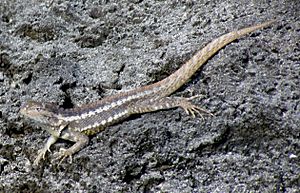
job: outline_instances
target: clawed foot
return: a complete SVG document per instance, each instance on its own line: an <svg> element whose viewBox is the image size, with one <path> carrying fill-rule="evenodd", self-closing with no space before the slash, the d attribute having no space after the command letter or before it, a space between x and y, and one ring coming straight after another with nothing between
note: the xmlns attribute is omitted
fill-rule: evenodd
<svg viewBox="0 0 300 193"><path fill-rule="evenodd" d="M61 148L59 152L55 153L54 156L55 158L54 159L55 161L60 160L58 165L60 165L68 156L70 159L70 163L72 163L72 152L71 152L67 149ZM42 159L44 160L45 158L45 156L47 152L51 152L50 149L46 148L45 148L38 150L38 155L33 164L35 166L37 166Z"/></svg>
<svg viewBox="0 0 300 193"><path fill-rule="evenodd" d="M202 96L200 95L197 95L184 99L181 105L181 106L185 111L188 115L192 115L194 119L196 116L196 114L199 114L203 120L202 112L203 113L204 113L208 114L212 116L214 116L213 114L206 110L195 105L190 102L192 100L196 98L198 98Z"/></svg>
<svg viewBox="0 0 300 193"><path fill-rule="evenodd" d="M41 160L42 158L44 161L45 157L45 156L47 152L51 152L49 148L45 148L38 150L38 155L33 164L35 166L37 166Z"/></svg>
<svg viewBox="0 0 300 193"><path fill-rule="evenodd" d="M58 164L58 166L68 157L70 158L70 162L68 163L72 163L72 154L73 154L69 149L61 148L60 148L59 152L55 153L54 156L54 158L55 156L54 161L56 161L60 160Z"/></svg>

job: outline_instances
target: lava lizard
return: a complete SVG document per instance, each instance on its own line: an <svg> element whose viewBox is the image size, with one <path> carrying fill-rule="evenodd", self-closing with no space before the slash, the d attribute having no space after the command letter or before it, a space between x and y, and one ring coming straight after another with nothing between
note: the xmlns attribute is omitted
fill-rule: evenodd
<svg viewBox="0 0 300 193"><path fill-rule="evenodd" d="M92 135L99 132L108 126L123 120L133 114L137 114L178 107L182 107L186 113L195 116L195 113L199 113L204 110L194 105L190 101L193 97L189 98L177 97L167 97L174 92L189 80L194 73L210 58L219 50L228 44L244 35L272 24L275 20L270 21L228 33L219 37L212 41L185 63L176 71L171 75L160 81L150 85L140 87L132 90L107 97L93 103L70 109L62 109L52 103L28 101L21 106L20 113L40 124L46 130L51 134L43 148L38 151L38 155L33 164L38 165L41 159L44 159L47 152L50 151L50 146L54 144L59 138L75 142L71 147L67 149L61 148L55 155L56 159L64 160L68 155L72 162L72 155L80 150L89 143L89 139L88 135Z"/></svg>

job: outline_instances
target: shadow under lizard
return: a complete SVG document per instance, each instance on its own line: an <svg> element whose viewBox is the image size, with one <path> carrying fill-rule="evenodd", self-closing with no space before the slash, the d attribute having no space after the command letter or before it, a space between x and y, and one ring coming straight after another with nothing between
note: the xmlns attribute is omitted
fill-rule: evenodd
<svg viewBox="0 0 300 193"><path fill-rule="evenodd" d="M153 84L141 87L104 98L99 101L70 109L62 109L52 103L43 103L32 101L27 101L20 109L21 114L35 121L51 134L43 148L39 150L38 155L33 164L38 165L41 160L45 158L47 151L50 151L50 146L54 144L59 138L75 142L70 148L66 149L62 148L56 154L56 159L63 161L68 155L71 159L73 154L79 151L88 144L89 140L88 135L92 135L101 131L110 125L114 124L128 117L133 114L145 113L164 109L168 109L176 107L180 107L184 109L186 113L195 116L195 113L200 113L202 109L192 104L190 100L195 97L188 98L178 97L168 97L189 80L194 73L210 58L218 51L225 46L235 40L249 33L272 24L275 20L274 20L228 33L219 37L212 41L199 51L189 60L185 63L174 73L162 80Z"/></svg>

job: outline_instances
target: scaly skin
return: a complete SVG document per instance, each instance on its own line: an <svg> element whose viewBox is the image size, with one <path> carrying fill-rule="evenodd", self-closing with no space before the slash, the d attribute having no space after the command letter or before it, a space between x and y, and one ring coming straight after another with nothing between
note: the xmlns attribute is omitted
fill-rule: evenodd
<svg viewBox="0 0 300 193"><path fill-rule="evenodd" d="M107 127L124 119L133 114L149 112L177 107L181 107L189 114L195 115L195 113L205 112L204 110L192 104L189 99L195 98L167 97L174 92L189 80L194 73L210 58L217 52L226 45L239 38L249 33L270 25L276 20L272 20L261 24L228 33L219 37L211 42L198 52L180 68L168 77L156 83L138 88L111 96L105 98L94 103L89 104L71 109L61 109L51 103L42 103L29 101L22 106L20 112L24 115L34 120L40 124L51 134L45 146L41 149L34 163L36 166L43 159L47 151L49 151L51 145L55 143L60 138L76 142L73 146L68 149L61 149L56 155L57 158L62 160L69 156L70 157L88 144L89 139L86 135L91 135L101 131Z"/></svg>

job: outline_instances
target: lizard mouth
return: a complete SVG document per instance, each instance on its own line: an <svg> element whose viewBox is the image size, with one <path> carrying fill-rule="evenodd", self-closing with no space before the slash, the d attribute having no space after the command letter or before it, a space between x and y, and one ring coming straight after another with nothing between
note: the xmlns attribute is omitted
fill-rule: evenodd
<svg viewBox="0 0 300 193"><path fill-rule="evenodd" d="M27 115L26 111L27 113L27 109L25 104L23 104L20 108L19 113L22 115L26 116Z"/></svg>

